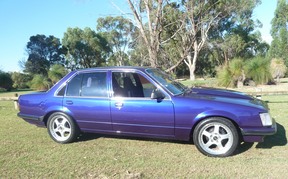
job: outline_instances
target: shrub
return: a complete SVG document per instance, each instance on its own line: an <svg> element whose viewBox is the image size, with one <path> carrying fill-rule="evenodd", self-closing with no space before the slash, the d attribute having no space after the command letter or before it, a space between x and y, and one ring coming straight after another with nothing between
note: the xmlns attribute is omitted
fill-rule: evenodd
<svg viewBox="0 0 288 179"><path fill-rule="evenodd" d="M5 92L8 91L4 88L0 87L0 92Z"/></svg>
<svg viewBox="0 0 288 179"><path fill-rule="evenodd" d="M286 71L287 73L287 68L283 59L279 59L273 58L271 61L270 65L270 69L272 77L276 80L278 84L280 82L280 78L285 76Z"/></svg>
<svg viewBox="0 0 288 179"><path fill-rule="evenodd" d="M227 64L219 68L217 74L217 81L219 86L232 87L240 87L240 85L242 86L245 79L244 67L244 63L243 59L233 59L227 66Z"/></svg>
<svg viewBox="0 0 288 179"><path fill-rule="evenodd" d="M11 75L8 73L7 73L0 71L0 88L2 88L8 91L10 91L12 89L13 81L12 82Z"/></svg>
<svg viewBox="0 0 288 179"><path fill-rule="evenodd" d="M247 77L252 79L256 84L256 85L261 84L266 84L273 79L272 78L270 71L270 67L269 64L270 64L269 60L266 59L261 57L256 57L246 62L245 69L246 75Z"/></svg>
<svg viewBox="0 0 288 179"><path fill-rule="evenodd" d="M67 71L64 66L63 66L59 64L54 64L56 65L53 65L50 69L48 73L48 76L51 80L53 84L54 84L59 81L59 80L67 74Z"/></svg>
<svg viewBox="0 0 288 179"><path fill-rule="evenodd" d="M44 91L42 90L48 90L50 88L51 84L51 83L48 78L43 75L37 74L36 76L35 74L31 82L30 86L32 89Z"/></svg>
<svg viewBox="0 0 288 179"><path fill-rule="evenodd" d="M13 87L19 89L23 89L28 87L28 85L29 87L28 82L31 81L32 77L30 75L17 72L13 72L11 76L11 77L13 81Z"/></svg>

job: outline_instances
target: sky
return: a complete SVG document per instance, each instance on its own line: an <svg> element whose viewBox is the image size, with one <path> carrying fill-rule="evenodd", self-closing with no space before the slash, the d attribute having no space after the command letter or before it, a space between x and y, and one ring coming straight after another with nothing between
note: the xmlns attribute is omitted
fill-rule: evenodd
<svg viewBox="0 0 288 179"><path fill-rule="evenodd" d="M42 34L47 36L52 35L62 40L64 34L68 27L78 27L82 29L89 27L96 31L97 20L99 17L123 15L123 12L128 14L124 15L128 18L130 11L126 0L0 0L0 70L7 72L20 71L22 70L19 65L19 61L27 59L27 54L25 48L30 37L38 34ZM258 19L262 22L263 26L259 31L261 32L263 41L270 43L272 39L270 35L271 21L274 16L274 12L276 8L277 0L262 0L262 3L254 11L253 18Z"/></svg>

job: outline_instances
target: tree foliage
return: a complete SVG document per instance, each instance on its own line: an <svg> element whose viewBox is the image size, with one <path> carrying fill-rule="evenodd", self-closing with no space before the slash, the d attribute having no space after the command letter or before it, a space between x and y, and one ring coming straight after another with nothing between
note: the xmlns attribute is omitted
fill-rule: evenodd
<svg viewBox="0 0 288 179"><path fill-rule="evenodd" d="M49 36L47 37L44 35L35 35L37 36L32 36L30 37L30 41L27 43L26 50L28 54L28 58L24 65L25 67L24 72L26 72L32 74L38 74L47 75L50 65L55 64L63 64L64 62L64 55L66 52L64 48L63 49L59 39L53 36Z"/></svg>
<svg viewBox="0 0 288 179"><path fill-rule="evenodd" d="M106 38L112 52L112 55L109 57L108 62L110 65L114 65L118 66L127 65L129 64L128 59L127 51L129 50L129 46L132 42L132 34L135 30L135 28L133 24L127 19L121 16L114 17L110 16L108 16L104 18L98 18L97 23L97 30Z"/></svg>
<svg viewBox="0 0 288 179"><path fill-rule="evenodd" d="M152 67L157 67L158 65L158 56L159 54L161 41L160 36L163 27L162 25L162 21L164 17L163 13L163 7L167 1L159 0L137 0L139 1L128 0L128 3L133 14L136 22L135 26L137 27L142 38L148 53L149 57L149 62ZM146 18L143 17L145 16Z"/></svg>
<svg viewBox="0 0 288 179"><path fill-rule="evenodd" d="M72 70L82 68L88 68L100 66L106 64L106 59L110 51L108 44L105 38L91 29L90 28L86 28L83 30L79 28L68 28L64 35L62 41L63 45L68 51L66 58L66 64L65 64L67 68Z"/></svg>
<svg viewBox="0 0 288 179"><path fill-rule="evenodd" d="M273 40L271 43L271 47L269 50L269 55L270 59L275 58L283 59L285 61L285 65L288 66L288 32L287 28L288 26L288 2L285 0L278 0L277 6L274 14L274 18L272 20L271 34L273 38Z"/></svg>
<svg viewBox="0 0 288 179"><path fill-rule="evenodd" d="M229 1L224 0L206 1L191 0L185 1L175 1L149 0L137 1L127 0L133 13L137 28L138 28L146 48L149 55L149 62L151 66L155 66L160 65L166 67L167 71L175 70L183 61L189 69L190 79L195 79L196 66L198 61L208 59L199 59L202 50L212 45L207 42L212 39L227 36L224 42L227 43L223 45L230 53L240 53L254 46L252 41L258 40L257 37L252 37L249 33L253 32L254 22L252 19L252 12L254 8L259 2L258 0L240 1L235 0ZM246 34L240 32L248 32Z"/></svg>

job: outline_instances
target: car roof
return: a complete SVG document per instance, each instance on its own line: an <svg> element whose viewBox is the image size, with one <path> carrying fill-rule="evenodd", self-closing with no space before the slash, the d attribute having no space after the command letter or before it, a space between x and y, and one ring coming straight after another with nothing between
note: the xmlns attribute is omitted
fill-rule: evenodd
<svg viewBox="0 0 288 179"><path fill-rule="evenodd" d="M86 71L101 70L135 70L146 71L144 70L149 69L152 67L145 67L141 66L143 67L135 66L109 66L107 67L100 67L88 68L75 70L75 71L80 72Z"/></svg>

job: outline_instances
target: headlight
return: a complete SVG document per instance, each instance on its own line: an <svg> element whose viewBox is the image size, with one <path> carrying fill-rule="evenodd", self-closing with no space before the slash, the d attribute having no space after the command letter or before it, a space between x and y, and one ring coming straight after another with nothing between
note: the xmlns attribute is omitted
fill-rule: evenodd
<svg viewBox="0 0 288 179"><path fill-rule="evenodd" d="M260 115L261 121L263 126L271 126L272 125L272 121L271 117L269 113L260 113Z"/></svg>

